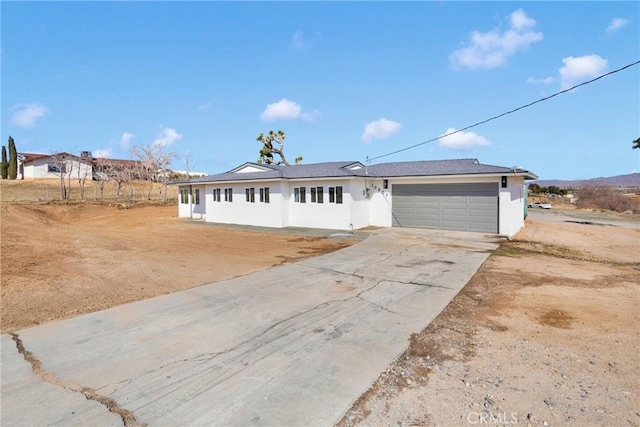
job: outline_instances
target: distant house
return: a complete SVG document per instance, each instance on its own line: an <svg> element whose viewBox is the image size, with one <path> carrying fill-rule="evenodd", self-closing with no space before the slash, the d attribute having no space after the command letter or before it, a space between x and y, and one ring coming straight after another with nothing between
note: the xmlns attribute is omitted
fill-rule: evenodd
<svg viewBox="0 0 640 427"><path fill-rule="evenodd" d="M525 180L538 179L535 174L523 169L480 164L477 159L456 159L452 160L385 163L368 166L356 161L349 161L287 166L246 163L224 173L178 182L179 189L178 212L180 217L201 217L211 223L240 224L271 227L303 227L348 230L370 226L426 228L475 231L511 236L524 226Z"/></svg>
<svg viewBox="0 0 640 427"><path fill-rule="evenodd" d="M70 173L73 177L77 177L79 173L88 180L93 179L93 168L90 153L84 152L80 157L64 152L50 154L18 153L18 179L43 178L60 178L61 174L66 175Z"/></svg>

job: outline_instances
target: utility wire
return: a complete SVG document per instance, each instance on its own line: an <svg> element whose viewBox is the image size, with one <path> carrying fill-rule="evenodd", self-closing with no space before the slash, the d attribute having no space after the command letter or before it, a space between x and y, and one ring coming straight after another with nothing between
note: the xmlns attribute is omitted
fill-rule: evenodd
<svg viewBox="0 0 640 427"><path fill-rule="evenodd" d="M494 120L544 101L573 90L577 88L594 82L608 76L619 72L636 65L640 64L640 60L627 65L592 79L576 85L567 89L562 90L546 97L537 100L527 104L511 110L457 130L410 146L392 152L367 159L370 163L370 161L385 157L412 149L417 147L455 134Z"/></svg>

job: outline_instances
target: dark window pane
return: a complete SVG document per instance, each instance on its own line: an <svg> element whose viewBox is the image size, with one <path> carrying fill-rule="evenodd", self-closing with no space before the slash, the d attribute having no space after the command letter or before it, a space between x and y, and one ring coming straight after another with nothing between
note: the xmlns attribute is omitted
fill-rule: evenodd
<svg viewBox="0 0 640 427"><path fill-rule="evenodd" d="M323 187L317 187L317 203L323 203Z"/></svg>
<svg viewBox="0 0 640 427"><path fill-rule="evenodd" d="M336 203L341 204L343 203L343 191L342 186L337 186L336 189Z"/></svg>

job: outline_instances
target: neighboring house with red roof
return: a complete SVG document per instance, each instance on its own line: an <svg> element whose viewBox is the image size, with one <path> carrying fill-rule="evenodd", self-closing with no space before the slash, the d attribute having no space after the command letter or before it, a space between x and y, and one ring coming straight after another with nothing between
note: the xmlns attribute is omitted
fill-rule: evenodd
<svg viewBox="0 0 640 427"><path fill-rule="evenodd" d="M72 177L77 177L79 172L82 177L88 180L93 179L93 168L91 156L89 152L83 152L80 157L66 152L51 154L25 153L18 153L18 178L23 179L46 178L60 178L61 174L66 175L70 173Z"/></svg>
<svg viewBox="0 0 640 427"><path fill-rule="evenodd" d="M524 226L525 198L524 180L538 179L534 173L518 167L512 168L482 164L476 159L456 159L449 160L384 163L368 166L356 161L280 166L266 164L246 163L224 173L179 182L178 216L201 218L208 222L273 227L299 227L346 230L372 226L426 228L473 231L512 236Z"/></svg>

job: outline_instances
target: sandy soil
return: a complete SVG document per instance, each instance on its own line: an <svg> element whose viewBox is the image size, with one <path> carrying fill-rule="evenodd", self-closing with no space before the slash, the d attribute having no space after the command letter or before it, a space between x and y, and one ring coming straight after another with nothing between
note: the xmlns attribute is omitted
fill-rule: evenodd
<svg viewBox="0 0 640 427"><path fill-rule="evenodd" d="M339 423L342 427L356 425L394 426L411 425L455 426L495 425L640 426L640 229L635 226L594 225L595 213L586 220L563 219L554 213L537 220L529 219L525 229L512 241L504 243L485 263L471 281L429 327L411 337L408 351L386 370ZM51 320L76 315L237 276L285 262L336 250L355 241L271 234L218 227L176 219L175 206L144 206L126 209L101 205L21 205L4 203L1 208L1 321L5 332Z"/></svg>
<svg viewBox="0 0 640 427"><path fill-rule="evenodd" d="M537 426L640 426L640 229L636 226L595 225L592 221L543 217L539 220L527 220L526 228L512 242L506 242L487 261L464 289L429 327L411 337L409 349L383 373L340 422L340 427L356 425L394 426L411 425L450 426L510 425Z"/></svg>
<svg viewBox="0 0 640 427"><path fill-rule="evenodd" d="M176 206L140 206L123 210L121 205L112 206L91 204L61 205L25 205L4 203L1 207L1 225L0 260L1 282L0 314L2 331L6 332L52 320L100 310L120 304L164 294L242 275L286 262L330 252L355 243L351 240L271 234L218 227L177 218Z"/></svg>

